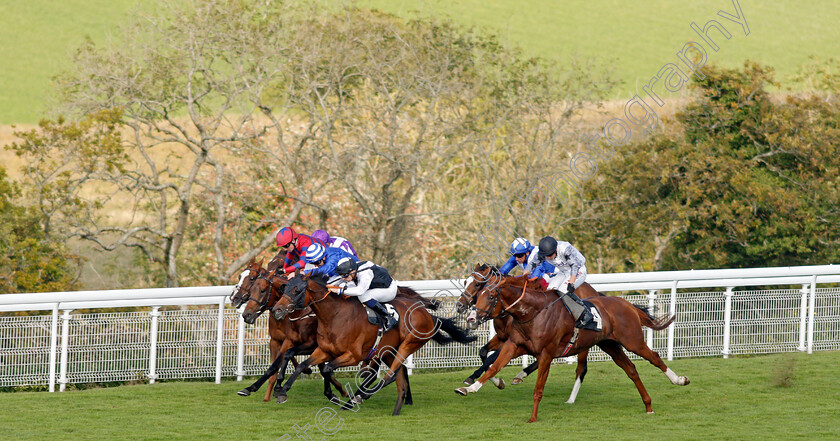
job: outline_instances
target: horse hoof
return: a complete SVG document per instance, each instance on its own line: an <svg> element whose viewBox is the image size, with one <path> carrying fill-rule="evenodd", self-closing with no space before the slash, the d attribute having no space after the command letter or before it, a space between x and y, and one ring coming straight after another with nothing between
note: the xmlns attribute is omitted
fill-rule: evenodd
<svg viewBox="0 0 840 441"><path fill-rule="evenodd" d="M523 383L523 379L518 377L514 377L511 381L511 384L516 385Z"/></svg>
<svg viewBox="0 0 840 441"><path fill-rule="evenodd" d="M352 400L352 403L357 404L361 404L364 402L364 398L360 395L355 395Z"/></svg>
<svg viewBox="0 0 840 441"><path fill-rule="evenodd" d="M650 411L648 411L647 414L654 414L654 411L652 410Z"/></svg>
<svg viewBox="0 0 840 441"><path fill-rule="evenodd" d="M463 383L464 384L468 386L472 385L475 381L473 378L468 378L464 380Z"/></svg>
<svg viewBox="0 0 840 441"><path fill-rule="evenodd" d="M688 385L690 382L689 378L687 377L683 377L684 381L683 385Z"/></svg>
<svg viewBox="0 0 840 441"><path fill-rule="evenodd" d="M467 396L468 394L468 392L466 388L462 387L455 389L455 392L460 395L463 396Z"/></svg>
<svg viewBox="0 0 840 441"><path fill-rule="evenodd" d="M248 389L246 388L237 392L238 395L241 396L246 397L250 395L251 393L252 392Z"/></svg>
<svg viewBox="0 0 840 441"><path fill-rule="evenodd" d="M285 395L280 395L278 396L277 397L277 402L278 404L282 404L286 402L287 400L287 396Z"/></svg>
<svg viewBox="0 0 840 441"><path fill-rule="evenodd" d="M497 387L497 388L501 390L505 388L505 384L504 380L496 377L494 377L489 380Z"/></svg>
<svg viewBox="0 0 840 441"><path fill-rule="evenodd" d="M537 421L538 420L534 417L530 418L527 422L529 423L533 423Z"/></svg>

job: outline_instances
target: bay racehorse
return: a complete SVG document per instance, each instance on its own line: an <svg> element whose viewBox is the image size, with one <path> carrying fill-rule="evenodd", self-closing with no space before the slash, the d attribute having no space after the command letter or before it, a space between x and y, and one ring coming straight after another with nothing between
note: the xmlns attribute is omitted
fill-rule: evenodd
<svg viewBox="0 0 840 441"><path fill-rule="evenodd" d="M372 375L365 379L351 403L344 403L344 407L360 403L392 382L397 382L398 395L393 415L399 415L403 403L412 404L407 373L403 364L407 358L431 339L443 345L452 341L467 344L475 340L450 319L432 316L427 309L436 309L436 305L407 287L399 287L396 298L390 302L400 314L400 321L377 340L379 326L369 323L363 306L356 298L344 298L329 291L326 277L320 276L309 277L304 275L293 279L288 285L283 296L274 309L278 315L284 316L296 310L311 307L315 313L318 321L318 347L308 359L300 363L282 389L282 395L286 394L304 367L314 364L327 362L324 372L331 372L340 367L357 365L361 362L368 360L378 365L380 361L388 365L386 377L372 388L367 388L376 378ZM444 330L449 338L439 332Z"/></svg>
<svg viewBox="0 0 840 441"><path fill-rule="evenodd" d="M233 307L238 309L241 305L248 301L251 286L259 275L262 268L262 258L258 261L253 257L246 266L245 270L241 273L238 282L233 288L232 292L229 298ZM284 262L285 252L280 252L271 259L265 268L269 273L275 270Z"/></svg>
<svg viewBox="0 0 840 441"><path fill-rule="evenodd" d="M270 381L263 401L268 401L279 373L280 381L276 383L279 387L285 376L285 372L289 359L296 365L294 355L310 355L317 345L317 321L310 309L302 310L278 320L274 316L269 316L270 349L272 364L256 382L237 393L242 396L247 396L258 390L265 381ZM274 271L263 270L250 287L247 304L242 313L245 323L253 324L262 313L275 305L289 279L285 274L279 274L275 267ZM329 400L334 398L330 385L334 385L343 397L348 395L339 382L331 374L324 374L324 393ZM321 369L323 374L323 366L319 366Z"/></svg>
<svg viewBox="0 0 840 441"><path fill-rule="evenodd" d="M500 273L497 267L485 264L477 264L469 278L465 281L466 287L456 303L456 312L465 313L471 307L475 305L477 293L486 286L494 286L504 278L512 277ZM493 324L496 335L480 349L479 355L484 363L463 382L469 386L486 371L498 357L498 351L503 341L508 338L511 327L515 321L511 315L499 311L494 314ZM587 372L587 363L588 349L577 354L578 360L575 375L575 382L569 398L566 402L570 404L574 403L583 381ZM575 292L581 298L586 298L605 295L598 292L585 281ZM519 384L538 367L539 362L535 361L526 367L512 380L512 384ZM528 287L538 290L544 288L537 280L529 279ZM475 324L475 314L470 314L467 320L469 325ZM493 383L500 388L504 388L504 380L499 380L501 384ZM495 351L491 356L487 357L488 351Z"/></svg>
<svg viewBox="0 0 840 441"><path fill-rule="evenodd" d="M588 299L599 311L603 325L599 331L585 329L577 330L574 326L574 320L555 292L541 291L523 287L525 277L514 277L501 280L496 286L483 288L476 297L477 323L493 318L493 312L500 309L514 317L514 322L508 339L502 344L497 362L471 386L455 389L461 395L477 392L486 381L493 376L514 357L528 353L537 354L539 374L535 387L533 409L529 422L536 422L538 409L553 357L575 355L596 345L609 355L617 365L621 367L636 386L648 413L652 413L651 400L632 362L624 352L622 347L642 357L661 369L673 384L682 385L690 384L688 378L676 375L645 342L642 325L658 331L664 329L674 322L675 316L652 317L646 308L634 305L622 298L607 296L592 297Z"/></svg>

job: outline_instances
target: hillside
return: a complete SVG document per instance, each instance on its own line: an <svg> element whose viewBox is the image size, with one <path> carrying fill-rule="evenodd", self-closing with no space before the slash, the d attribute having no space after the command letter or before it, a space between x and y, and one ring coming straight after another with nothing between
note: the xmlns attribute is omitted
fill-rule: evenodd
<svg viewBox="0 0 840 441"><path fill-rule="evenodd" d="M716 15L718 10L736 13L731 1L693 2L685 0L649 0L643 6L627 7L627 2L619 0L553 2L546 0L536 0L525 3L506 0L462 0L458 2L391 0L359 0L358 5L406 16L420 14L451 18L457 22L496 34L505 43L522 47L528 54L564 61L576 55L588 58L596 57L612 65L616 77L625 84L615 92L615 99L627 99L666 63L678 63L676 55L685 42L701 38L689 27L693 21L702 27L711 19L718 20L733 35L728 41L713 31L721 50L708 54L709 61L732 67L740 65L747 58L777 68L777 78L785 83L812 56L826 58L835 55L840 32L836 25L840 17L840 4L831 0L818 0L805 4L791 0L768 2L740 0L739 4L749 28L749 35L736 23ZM0 124L34 123L43 116L51 93L51 78L68 65L69 53L87 37L101 43L137 4L136 0L71 0L56 3L43 0L31 0L24 2L6 2L0 6L0 58L5 60L0 81Z"/></svg>

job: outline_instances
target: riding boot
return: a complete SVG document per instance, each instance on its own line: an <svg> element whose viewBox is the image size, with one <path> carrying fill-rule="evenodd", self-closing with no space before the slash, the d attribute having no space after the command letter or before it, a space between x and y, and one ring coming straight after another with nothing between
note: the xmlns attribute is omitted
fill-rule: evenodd
<svg viewBox="0 0 840 441"><path fill-rule="evenodd" d="M594 319L591 312L586 307L580 298L578 298L574 293L570 293L561 293L561 299L575 320L575 327L580 328Z"/></svg>
<svg viewBox="0 0 840 441"><path fill-rule="evenodd" d="M379 321L380 325L386 332L392 328L396 324L396 320L389 314L387 310L382 304L375 300L371 299L364 303L373 310L377 314Z"/></svg>

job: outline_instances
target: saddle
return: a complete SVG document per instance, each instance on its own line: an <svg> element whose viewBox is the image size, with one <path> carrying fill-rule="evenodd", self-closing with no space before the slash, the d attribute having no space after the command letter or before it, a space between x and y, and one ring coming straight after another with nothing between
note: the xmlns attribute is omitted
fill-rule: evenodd
<svg viewBox="0 0 840 441"><path fill-rule="evenodd" d="M585 308L590 312L592 316L592 320L584 323L580 321L575 324L578 328L596 331L600 331L602 328L602 318L596 306L590 302L586 300L581 300Z"/></svg>
<svg viewBox="0 0 840 441"><path fill-rule="evenodd" d="M363 304L368 320L370 324L379 325L378 317L376 313L366 305ZM391 317L398 323L400 318L399 314L394 306L388 303L381 303L385 308Z"/></svg>

